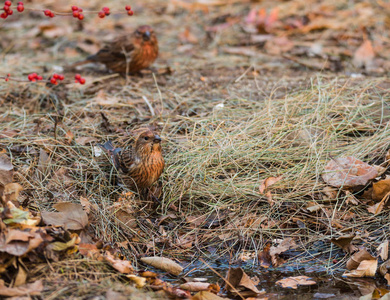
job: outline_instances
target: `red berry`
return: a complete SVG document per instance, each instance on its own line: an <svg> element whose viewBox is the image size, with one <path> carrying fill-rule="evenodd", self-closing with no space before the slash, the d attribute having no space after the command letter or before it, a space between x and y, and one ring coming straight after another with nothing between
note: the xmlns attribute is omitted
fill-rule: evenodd
<svg viewBox="0 0 390 300"><path fill-rule="evenodd" d="M85 84L86 81L85 78L82 78L79 80L80 84L83 84L81 85Z"/></svg>
<svg viewBox="0 0 390 300"><path fill-rule="evenodd" d="M0 14L0 18L6 19L8 16L9 15L5 12L4 12Z"/></svg>
<svg viewBox="0 0 390 300"><path fill-rule="evenodd" d="M3 9L6 13L7 12L10 10L10 6L4 5Z"/></svg>
<svg viewBox="0 0 390 300"><path fill-rule="evenodd" d="M10 77L12 75L9 73L8 72L7 77Z"/></svg>
<svg viewBox="0 0 390 300"><path fill-rule="evenodd" d="M102 10L104 12L108 12L111 10L107 7L103 7Z"/></svg>
<svg viewBox="0 0 390 300"><path fill-rule="evenodd" d="M74 18L78 18L79 16L79 12L77 11L73 11L73 16Z"/></svg>
<svg viewBox="0 0 390 300"><path fill-rule="evenodd" d="M64 75L59 75L59 80L62 80L60 81L64 80Z"/></svg>
<svg viewBox="0 0 390 300"><path fill-rule="evenodd" d="M83 12L83 9L82 8L78 8L79 13L80 12Z"/></svg>
<svg viewBox="0 0 390 300"><path fill-rule="evenodd" d="M53 76L53 78L58 79L59 77L60 76L56 73L54 73Z"/></svg>
<svg viewBox="0 0 390 300"><path fill-rule="evenodd" d="M24 5L24 3L20 1L20 2L17 3L17 5Z"/></svg>
<svg viewBox="0 0 390 300"><path fill-rule="evenodd" d="M24 10L24 6L19 4L17 7L17 11L19 12L23 12Z"/></svg>
<svg viewBox="0 0 390 300"><path fill-rule="evenodd" d="M104 12L106 16L109 16L110 14L110 12Z"/></svg>
<svg viewBox="0 0 390 300"><path fill-rule="evenodd" d="M8 12L8 15L12 15L13 14L13 10L9 9L11 10L8 10L7 14Z"/></svg>
<svg viewBox="0 0 390 300"><path fill-rule="evenodd" d="M98 14L99 18L104 18L106 16L105 12L101 11L100 10Z"/></svg>
<svg viewBox="0 0 390 300"><path fill-rule="evenodd" d="M31 74L28 75L28 80L32 81L35 77Z"/></svg>
<svg viewBox="0 0 390 300"><path fill-rule="evenodd" d="M49 16L51 18L55 17L55 15L52 11Z"/></svg>
<svg viewBox="0 0 390 300"><path fill-rule="evenodd" d="M130 5L126 5L125 8L128 12L129 11L131 10L131 6Z"/></svg>
<svg viewBox="0 0 390 300"><path fill-rule="evenodd" d="M84 15L83 14L79 14L78 18L79 20L83 20L84 19Z"/></svg>
<svg viewBox="0 0 390 300"><path fill-rule="evenodd" d="M11 1L5 1L5 5L7 6L11 6L12 5Z"/></svg>
<svg viewBox="0 0 390 300"><path fill-rule="evenodd" d="M49 10L44 10L44 14L47 16L50 16L51 15L51 11Z"/></svg>
<svg viewBox="0 0 390 300"><path fill-rule="evenodd" d="M71 7L72 11L77 11L79 8L77 6L73 6Z"/></svg>
<svg viewBox="0 0 390 300"><path fill-rule="evenodd" d="M80 80L81 79L81 75L80 74L76 74L75 77L76 80Z"/></svg>
<svg viewBox="0 0 390 300"><path fill-rule="evenodd" d="M36 76L37 81L38 80L42 80L44 78L41 76Z"/></svg>
<svg viewBox="0 0 390 300"><path fill-rule="evenodd" d="M5 78L5 81L8 82L9 80L9 78Z"/></svg>
<svg viewBox="0 0 390 300"><path fill-rule="evenodd" d="M134 12L131 10L129 10L128 13L129 16L133 16Z"/></svg>
<svg viewBox="0 0 390 300"><path fill-rule="evenodd" d="M58 84L57 80L55 78L51 78L50 82L53 84Z"/></svg>

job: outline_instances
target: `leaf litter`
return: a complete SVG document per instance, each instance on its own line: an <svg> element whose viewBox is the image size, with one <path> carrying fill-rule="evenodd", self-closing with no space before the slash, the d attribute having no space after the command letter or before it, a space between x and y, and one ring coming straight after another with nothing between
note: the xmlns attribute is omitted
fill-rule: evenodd
<svg viewBox="0 0 390 300"><path fill-rule="evenodd" d="M241 254L259 260L262 270L305 264L305 252L319 261L335 261L333 268L342 272L351 256L357 265L352 276L372 276L376 262L382 266L386 251L381 248L381 258L371 255L360 261L355 254L362 245L370 253L389 238L384 229L388 221L386 168L374 175L375 164L386 166L389 139L385 124L389 121L386 103L388 81L364 76L386 74L390 67L388 42L384 36L388 5L381 2L373 5L365 1L353 4L313 1L303 6L297 1L229 1L229 6L223 1L157 1L140 5L140 19L152 15L148 21L160 28L161 46L169 48L158 62L156 77L130 78L105 77L97 73L89 76L94 84L79 90L73 85L52 89L36 85L23 87L1 83L5 93L0 99L0 111L4 120L0 128L0 145L7 158L0 165L0 194L3 204L1 229L4 249L20 256L8 253L1 266L4 274L9 274L4 286L13 289L12 282L24 282L23 269L29 274L28 281L41 277L49 284L39 291L47 296L51 280L79 278L96 280L101 273L139 286L146 286L174 297L189 297L189 293L159 278L142 276L140 257L167 256L185 266L199 252L213 255L231 253L230 261L237 262ZM92 154L94 145L106 139L127 139L127 129L151 123L163 130L168 167L164 175L162 206L140 202L137 196L120 192L110 176L110 169ZM115 30L126 32L133 24L119 16L117 20L98 23L91 19L84 23L84 30L77 29L77 49L73 38L76 27L74 23L44 25L39 17L31 21L39 29L30 32L29 39L22 38L23 30L15 31L5 22L3 45L11 37L15 43L13 53L5 55L4 67L17 74L23 74L26 67L24 57L31 59L31 68L64 66L63 57L57 57L57 40L62 38L61 47L70 59L75 61L99 49L101 40L93 35L109 40ZM354 159L326 169L329 154L338 159L349 157ZM220 299L213 290L198 292L195 299ZM266 179L281 176L283 180L260 191ZM159 118L152 118L142 98L147 96ZM41 5L51 5L53 9L66 10L65 4L42 1ZM26 31L32 28L25 20L19 19L14 22ZM322 177L329 171L339 177L333 183ZM175 70L172 76L161 75L167 66ZM123 295L109 287L102 294ZM61 114L62 122L53 122L52 113ZM169 21L188 25L176 27L166 23L168 15ZM181 61L189 61L194 68L189 71ZM320 254L324 249L333 251L325 258ZM253 101L254 91L261 91L261 97ZM291 139L294 133L305 133L304 137ZM82 3L87 8L96 5L95 1ZM334 71L347 77L334 79ZM203 15L192 18L197 10L204 11ZM45 277L42 269L53 275L53 279ZM279 87L270 83L276 76ZM63 210L55 208L58 203L66 206ZM222 101L224 109L213 108ZM31 261L40 265L34 270ZM263 287L253 282L258 291ZM313 134L312 127L322 134ZM201 67L206 59L208 68ZM347 252L345 260L339 257Z"/></svg>

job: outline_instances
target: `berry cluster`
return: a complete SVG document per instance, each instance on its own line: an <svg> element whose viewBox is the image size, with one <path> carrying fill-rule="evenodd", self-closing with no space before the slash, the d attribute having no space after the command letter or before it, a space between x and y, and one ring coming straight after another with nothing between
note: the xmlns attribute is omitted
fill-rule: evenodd
<svg viewBox="0 0 390 300"><path fill-rule="evenodd" d="M58 83L57 79L58 80L60 81L64 80L64 76L61 74L57 74L55 72L50 80L51 83L55 85L59 84Z"/></svg>
<svg viewBox="0 0 390 300"><path fill-rule="evenodd" d="M82 14L83 10L84 9L77 7L79 6L72 6L71 9L72 9L72 13L73 17L79 19L79 20L83 20L84 18L84 14Z"/></svg>
<svg viewBox="0 0 390 300"><path fill-rule="evenodd" d="M9 77L12 76L8 73L6 77L4 78L7 83L9 81Z"/></svg>
<svg viewBox="0 0 390 300"><path fill-rule="evenodd" d="M83 79L80 74L76 74L75 77L75 83L79 83L83 85L83 83L84 85L86 81L84 77Z"/></svg>
<svg viewBox="0 0 390 300"><path fill-rule="evenodd" d="M134 13L131 8L131 6L127 5L126 4L125 8L129 16L132 16Z"/></svg>
<svg viewBox="0 0 390 300"><path fill-rule="evenodd" d="M110 15L112 13L108 7L103 7L101 11L85 11L83 14L83 9L77 6L72 6L71 8L72 12L54 12L48 9L42 10L29 8L25 8L28 10L35 11L39 11L43 12L45 16L52 18L57 15L64 16L71 15L75 18L82 20L84 19L84 14L87 13L93 14L97 13L100 18L103 18ZM4 12L0 14L0 18L6 19L8 16L13 14L13 11L11 7L12 3L10 0L6 0L3 8ZM18 2L16 8L18 12L23 12L25 9L23 2ZM125 8L129 16L132 16L134 13L131 8L128 4ZM114 13L122 13L124 12L117 11Z"/></svg>
<svg viewBox="0 0 390 300"><path fill-rule="evenodd" d="M32 82L37 82L35 81L43 80L43 77L38 75L36 74L38 73L32 73L28 75L28 80Z"/></svg>

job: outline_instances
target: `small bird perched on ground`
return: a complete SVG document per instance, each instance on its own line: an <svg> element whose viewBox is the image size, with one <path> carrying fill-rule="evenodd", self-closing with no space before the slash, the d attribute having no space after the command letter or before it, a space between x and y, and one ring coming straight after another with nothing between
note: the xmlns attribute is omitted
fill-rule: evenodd
<svg viewBox="0 0 390 300"><path fill-rule="evenodd" d="M152 28L148 25L144 25L139 27L130 35L121 36L105 46L95 54L90 56L85 60L72 65L71 68L89 63L99 62L105 65L109 69L114 72L125 74L126 73L136 73L143 69L147 68L156 60L159 51L157 38Z"/></svg>
<svg viewBox="0 0 390 300"><path fill-rule="evenodd" d="M163 171L165 164L162 154L161 137L149 129L145 129L139 133L135 140L133 147L123 150L120 148L115 148L110 141L107 142L103 145L98 145L101 147L112 157L114 165L120 173L120 178L124 184L134 191L143 191L157 181Z"/></svg>

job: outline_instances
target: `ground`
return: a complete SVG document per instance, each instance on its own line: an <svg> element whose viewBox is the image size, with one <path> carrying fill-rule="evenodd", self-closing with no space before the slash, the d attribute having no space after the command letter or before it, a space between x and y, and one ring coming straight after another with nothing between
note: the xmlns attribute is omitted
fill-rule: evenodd
<svg viewBox="0 0 390 300"><path fill-rule="evenodd" d="M92 245L101 252L108 250L118 259L130 261L137 272L148 267L138 259L145 256L163 256L180 263L188 277L205 277L212 283L223 284L229 265L242 266L249 275L260 277L259 290L266 289L263 298L293 297L291 292L275 287L275 281L299 272L312 277L309 268L315 268L316 288L300 291L310 300L317 291L351 299L387 287L380 274L377 281L365 281L366 290L335 288L336 283L330 288L327 280L333 276L340 278L352 253L336 246L331 239L353 235L353 245L365 248L376 258L376 248L388 240L389 209L385 206L375 210L388 200L372 196L372 179L366 185L347 189L330 187L322 178L326 164L338 157L352 156L373 166L378 164L384 168L374 181L386 179L388 165L390 106L388 73L390 69L389 25L390 5L379 1L213 1L137 1L133 3L95 0L73 3L87 11L98 11L104 6L110 6L111 15L103 19L88 13L82 21L67 16L45 17L41 11L16 12L1 22L2 36L0 43L2 66L0 77L10 75L10 81L0 81L0 149L11 159L14 170L13 181L24 187L18 199L24 209L37 216L43 211L55 212L53 205L63 202L81 203L88 212L88 223L77 229L44 227L48 234L63 242L70 242L77 234L71 249L49 258L45 253L20 257L12 272L2 274L3 280L11 286L23 260L29 283L43 278L42 298L52 299L105 297L115 299L119 294L144 299L176 295L166 287L164 294L146 294L129 284L129 279L108 264L103 256L94 257L81 245ZM130 136L133 130L145 126L153 126L161 134L166 167L160 181L154 188L159 200L143 200L124 187L116 184L109 160L97 152L96 144L111 140L117 144ZM140 24L149 24L156 30L161 54L151 68L137 75L123 76L106 71L103 66L89 65L77 70L86 80L85 86L74 82L75 71L66 69L70 65L94 53L106 42L120 35L130 33ZM34 72L47 78L54 72L64 74L65 80L57 85L28 82L27 75ZM26 8L70 11L69 3L26 1ZM126 3L132 6L134 16L116 13L123 10ZM162 280L176 285L182 282L175 277L164 275ZM289 243L283 251L279 248L283 240ZM266 178L276 183L267 185Z"/></svg>

